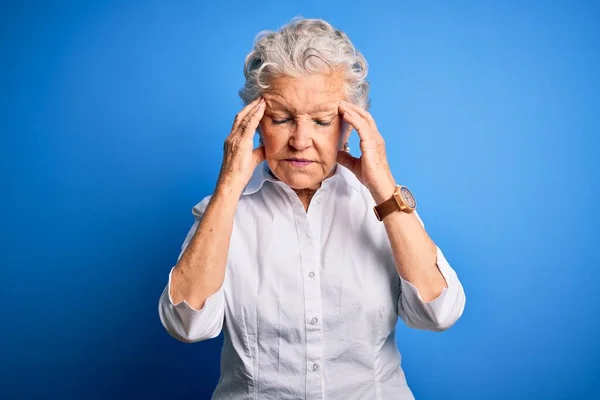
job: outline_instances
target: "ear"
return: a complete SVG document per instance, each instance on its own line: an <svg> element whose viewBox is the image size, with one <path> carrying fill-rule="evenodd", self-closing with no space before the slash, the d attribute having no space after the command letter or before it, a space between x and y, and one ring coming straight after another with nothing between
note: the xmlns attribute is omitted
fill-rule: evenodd
<svg viewBox="0 0 600 400"><path fill-rule="evenodd" d="M340 129L340 133L339 150L343 150L344 146L344 144L348 142L351 133L353 129L353 126L347 123L346 121L342 120L341 128Z"/></svg>

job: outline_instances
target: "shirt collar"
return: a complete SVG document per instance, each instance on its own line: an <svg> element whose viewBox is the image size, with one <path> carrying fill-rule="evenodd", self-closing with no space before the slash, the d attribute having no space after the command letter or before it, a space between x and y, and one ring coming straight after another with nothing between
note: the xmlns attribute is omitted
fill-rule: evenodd
<svg viewBox="0 0 600 400"><path fill-rule="evenodd" d="M250 195L259 191L266 181L277 183L280 182L271 172L266 161L263 161L256 167L250 180L242 194L245 195ZM361 184L353 173L345 167L338 163L336 163L336 170L332 176L323 181L324 185L330 182L334 182L341 179L349 185L353 190L360 191Z"/></svg>

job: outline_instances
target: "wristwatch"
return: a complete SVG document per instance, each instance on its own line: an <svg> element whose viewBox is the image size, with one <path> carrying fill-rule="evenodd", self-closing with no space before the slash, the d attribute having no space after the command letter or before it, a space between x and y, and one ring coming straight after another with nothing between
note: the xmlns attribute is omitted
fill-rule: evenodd
<svg viewBox="0 0 600 400"><path fill-rule="evenodd" d="M385 201L374 207L374 212L378 220L381 221L388 215L396 211L400 211L410 213L416 209L416 201L413 195L407 187L401 185L397 185L392 196L392 197Z"/></svg>

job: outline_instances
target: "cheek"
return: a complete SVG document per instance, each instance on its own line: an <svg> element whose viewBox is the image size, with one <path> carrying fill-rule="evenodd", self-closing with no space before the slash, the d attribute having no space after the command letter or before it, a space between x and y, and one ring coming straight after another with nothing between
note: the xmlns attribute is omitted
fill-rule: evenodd
<svg viewBox="0 0 600 400"><path fill-rule="evenodd" d="M337 151L340 147L343 140L339 126L331 127L326 131L319 132L315 141L315 145L319 149L323 156L327 157L328 155L337 156Z"/></svg>
<svg viewBox="0 0 600 400"><path fill-rule="evenodd" d="M266 149L267 153L271 154L279 152L287 143L287 136L285 132L281 132L281 129L268 124L269 123L261 122L260 126L260 135L262 139Z"/></svg>

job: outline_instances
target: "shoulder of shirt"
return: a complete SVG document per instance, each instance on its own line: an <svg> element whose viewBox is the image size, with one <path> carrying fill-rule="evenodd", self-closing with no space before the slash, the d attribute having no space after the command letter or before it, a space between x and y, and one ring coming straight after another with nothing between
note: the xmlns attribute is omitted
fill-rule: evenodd
<svg viewBox="0 0 600 400"><path fill-rule="evenodd" d="M205 197L198 203L192 208L192 214L197 218L201 218L203 215L211 198L212 198L212 195L210 195Z"/></svg>
<svg viewBox="0 0 600 400"><path fill-rule="evenodd" d="M270 174L268 165L265 160L256 167L250 180L243 192L243 196L251 195L259 191L267 181L272 182L278 182L278 179ZM358 192L362 191L363 186L353 173L345 167L338 163L336 166L336 171L332 177L327 179L343 179L344 182L354 190Z"/></svg>

